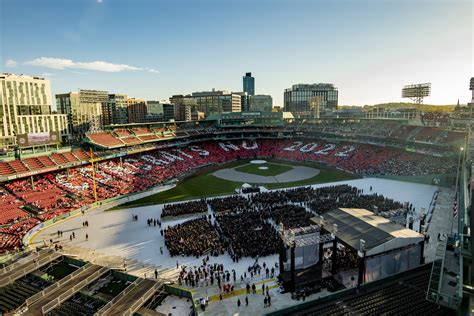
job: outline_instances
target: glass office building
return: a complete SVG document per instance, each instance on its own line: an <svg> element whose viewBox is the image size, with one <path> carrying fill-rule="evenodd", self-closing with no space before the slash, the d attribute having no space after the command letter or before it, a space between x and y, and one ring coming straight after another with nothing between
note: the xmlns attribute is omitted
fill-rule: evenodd
<svg viewBox="0 0 474 316"><path fill-rule="evenodd" d="M248 72L243 78L243 92L247 92L248 95L251 96L255 94L255 78L253 77L252 76L250 72Z"/></svg>
<svg viewBox="0 0 474 316"><path fill-rule="evenodd" d="M254 96L250 96L250 111L272 112L273 103L272 98L270 95L252 95Z"/></svg>
<svg viewBox="0 0 474 316"><path fill-rule="evenodd" d="M332 84L321 83L317 84L297 84L284 91L284 111L291 112L296 117L313 117L315 112L312 108L312 102L309 101L316 96L319 100L318 104L326 113L336 111L338 104L338 89Z"/></svg>
<svg viewBox="0 0 474 316"><path fill-rule="evenodd" d="M196 102L196 109L201 112L204 112L206 116L207 116L213 113L240 112L241 110L241 96L227 91L214 91L200 92L196 92L192 93L192 96Z"/></svg>

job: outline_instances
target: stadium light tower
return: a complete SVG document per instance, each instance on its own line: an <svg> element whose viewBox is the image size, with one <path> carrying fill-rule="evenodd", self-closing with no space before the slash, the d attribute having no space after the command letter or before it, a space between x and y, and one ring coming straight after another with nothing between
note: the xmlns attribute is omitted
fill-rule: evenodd
<svg viewBox="0 0 474 316"><path fill-rule="evenodd" d="M469 110L470 114L470 121L471 123L469 125L470 131L472 131L472 122L474 106L474 77L471 77L470 82L470 86L469 88L472 92L472 96L471 101L468 105Z"/></svg>
<svg viewBox="0 0 474 316"><path fill-rule="evenodd" d="M415 102L415 104L419 105L423 104L423 98L426 97L430 96L431 90L431 83L421 83L423 84L419 84L405 85L402 89L402 98L408 98Z"/></svg>
<svg viewBox="0 0 474 316"><path fill-rule="evenodd" d="M474 103L474 77L471 77L470 82L470 89L472 92L472 98L471 102Z"/></svg>

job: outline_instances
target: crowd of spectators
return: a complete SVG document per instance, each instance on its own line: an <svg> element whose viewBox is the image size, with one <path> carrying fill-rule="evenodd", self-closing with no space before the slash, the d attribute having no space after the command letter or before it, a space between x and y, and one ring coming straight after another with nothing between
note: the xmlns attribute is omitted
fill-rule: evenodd
<svg viewBox="0 0 474 316"><path fill-rule="evenodd" d="M207 209L208 203L212 212L208 218L204 217L169 228L172 233L171 238L165 233L166 243L171 245L170 254L175 255L193 255L205 253L208 245L194 235L197 232L211 236L215 246L219 238L221 249L227 250L232 259L237 262L243 257L249 257L256 258L277 253L280 245L280 239L277 233L280 227L287 229L308 226L314 224L310 219L319 214L323 214L337 208L365 208L380 214L390 216L390 214L400 215L401 210L407 211L413 209L412 204L399 202L381 195L369 192L365 195L362 189L343 184L319 188L305 187L264 192L244 195L236 195L220 198L196 201L203 209ZM175 203L172 208L174 214L184 214L189 208L187 203ZM218 253L212 250L212 254Z"/></svg>
<svg viewBox="0 0 474 316"><path fill-rule="evenodd" d="M208 254L215 256L224 253L225 246L216 230L205 216L199 218L187 221L181 224L169 227L167 227L164 231L165 244L171 256L183 255L188 256L199 257Z"/></svg>
<svg viewBox="0 0 474 316"><path fill-rule="evenodd" d="M310 213L303 207L298 205L288 204L283 205L270 206L263 208L261 212L271 218L274 222L278 224L282 224L285 229L311 226L309 225L314 224L309 219L315 215Z"/></svg>
<svg viewBox="0 0 474 316"><path fill-rule="evenodd" d="M233 195L235 196L231 196L223 198L217 198L209 199L208 201L211 208L214 213L220 213L228 211L238 212L245 211L249 210L250 206L249 200L243 196L237 195Z"/></svg>
<svg viewBox="0 0 474 316"><path fill-rule="evenodd" d="M224 270L223 264L208 264L209 259L208 255L203 261L203 265L199 267L190 267L188 268L184 266L181 269L180 274L178 278L178 284L180 285L184 284L184 285L192 287L200 285L207 282L207 285L214 285L214 282L216 282L220 288L222 280L224 282L230 278L230 273L228 270ZM235 270L233 270L233 274L235 277Z"/></svg>
<svg viewBox="0 0 474 316"><path fill-rule="evenodd" d="M246 212L231 212L218 214L216 217L218 224L218 230L223 237L229 241L229 246L228 248L229 254L234 261L238 262L241 257L250 257L255 258L261 256L267 256L278 252L280 241L277 231L269 222L265 220L264 214L252 211Z"/></svg>
<svg viewBox="0 0 474 316"><path fill-rule="evenodd" d="M208 211L206 200L202 199L198 201L193 201L175 204L170 204L164 205L162 210L161 217L177 216L190 214L203 213Z"/></svg>
<svg viewBox="0 0 474 316"><path fill-rule="evenodd" d="M310 202L306 205L313 211L318 214L323 214L335 208L364 208L377 213L400 209L407 207L406 203L402 203L375 193L371 194L363 194L363 190L347 185L339 185L333 186L313 189L310 196Z"/></svg>

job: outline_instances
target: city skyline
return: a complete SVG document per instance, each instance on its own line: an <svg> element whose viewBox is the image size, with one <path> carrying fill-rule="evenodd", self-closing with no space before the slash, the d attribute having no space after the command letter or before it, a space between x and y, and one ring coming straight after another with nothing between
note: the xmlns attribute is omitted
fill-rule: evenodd
<svg viewBox="0 0 474 316"><path fill-rule="evenodd" d="M275 105L283 106L283 90L299 83L332 83L340 90L339 105L359 105L402 101L400 88L407 83L432 82L432 96L424 101L430 104L455 104L458 98L465 104L471 98L466 84L473 73L472 5L470 1L422 1L385 1L381 3L373 1L289 1L229 2L203 1L198 4L190 1L138 1L86 0L65 3L61 1L2 1L2 39L1 66L2 72L46 77L51 80L53 94L86 89L105 90L151 100L168 98L175 94L186 94L196 91L223 90L242 91L242 76L249 71L256 79L255 94L271 94ZM8 12L22 12L23 18L19 19Z"/></svg>

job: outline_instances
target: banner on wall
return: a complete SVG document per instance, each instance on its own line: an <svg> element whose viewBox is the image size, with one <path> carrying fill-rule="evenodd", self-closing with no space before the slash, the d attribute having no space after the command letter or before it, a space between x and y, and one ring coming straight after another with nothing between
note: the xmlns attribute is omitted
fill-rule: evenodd
<svg viewBox="0 0 474 316"><path fill-rule="evenodd" d="M19 147L30 147L35 146L46 145L57 144L60 140L58 132L42 132L38 133L33 133L21 134L17 135L17 143Z"/></svg>

